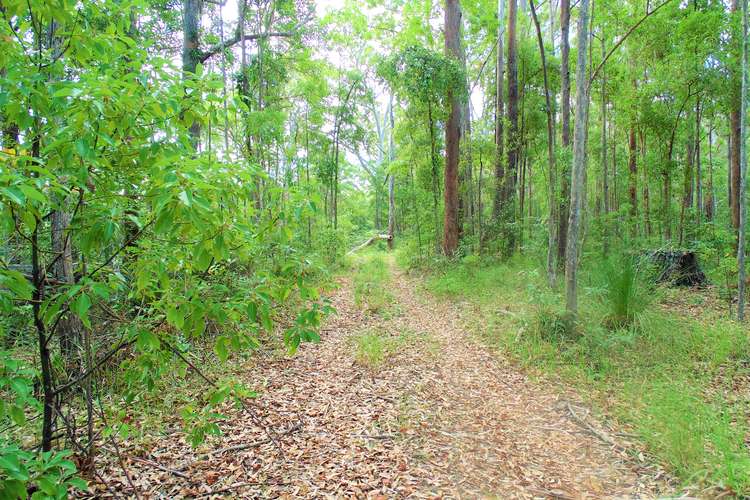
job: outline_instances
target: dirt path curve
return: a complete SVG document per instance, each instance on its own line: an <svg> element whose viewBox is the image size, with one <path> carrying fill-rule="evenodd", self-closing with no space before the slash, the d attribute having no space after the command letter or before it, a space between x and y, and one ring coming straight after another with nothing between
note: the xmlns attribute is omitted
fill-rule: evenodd
<svg viewBox="0 0 750 500"><path fill-rule="evenodd" d="M571 397L531 382L524 375L473 341L461 328L458 309L417 292L419 281L400 273L391 280L390 291L395 300L386 314L367 314L355 305L350 282L344 278L331 298L338 313L326 323L321 344L303 346L295 358L261 362L250 368L249 380L263 382L258 403L266 423L278 429L295 429L281 436L284 457L242 411L226 410L231 418L221 426L224 434L221 442L192 451L181 435L140 455L145 461L131 462L131 481L150 498L202 497L273 498L654 498L654 484L648 471L637 472L625 454L586 431L570 417L570 407L583 414L583 409L565 402ZM371 370L356 364L351 336L363 331L408 338L380 369ZM121 476L120 485L125 491L128 482Z"/></svg>

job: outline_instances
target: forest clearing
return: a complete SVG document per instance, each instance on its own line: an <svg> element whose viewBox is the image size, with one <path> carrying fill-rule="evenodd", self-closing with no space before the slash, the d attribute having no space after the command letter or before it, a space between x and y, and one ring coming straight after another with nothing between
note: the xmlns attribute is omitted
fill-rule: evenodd
<svg viewBox="0 0 750 500"><path fill-rule="evenodd" d="M0 0L0 499L93 498L408 498L641 499L750 497L750 331L746 317L749 0Z"/></svg>

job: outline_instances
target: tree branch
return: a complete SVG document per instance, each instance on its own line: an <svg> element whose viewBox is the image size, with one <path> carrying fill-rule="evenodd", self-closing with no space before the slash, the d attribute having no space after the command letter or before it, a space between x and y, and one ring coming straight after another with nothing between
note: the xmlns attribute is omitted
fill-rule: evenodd
<svg viewBox="0 0 750 500"><path fill-rule="evenodd" d="M672 2L672 0L666 0L657 6L652 10L648 12L636 23L619 39L592 73L589 80L589 88L596 77L598 73L612 55L637 28L647 19L663 7Z"/></svg>
<svg viewBox="0 0 750 500"><path fill-rule="evenodd" d="M233 46L242 41L248 41L265 38L276 37L286 37L286 38L294 36L295 32L271 32L240 35L239 30L232 38L228 39L222 43L219 43L202 52L198 59L200 63L203 63L211 57Z"/></svg>

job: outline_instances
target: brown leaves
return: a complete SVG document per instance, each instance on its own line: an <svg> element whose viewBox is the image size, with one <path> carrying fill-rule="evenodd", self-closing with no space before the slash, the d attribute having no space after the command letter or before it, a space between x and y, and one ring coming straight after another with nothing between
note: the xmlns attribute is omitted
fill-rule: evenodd
<svg viewBox="0 0 750 500"><path fill-rule="evenodd" d="M144 455L138 453L135 443L126 443L124 454L141 458L129 462L130 473L139 495L150 498L351 498L379 500L394 498L474 498L493 495L503 498L598 498L610 496L654 496L653 481L634 472L619 451L582 429L565 414L557 390L532 383L519 370L477 345L460 327L460 309L415 295L416 282L402 274L388 286L396 298L398 314L369 315L355 308L349 283L345 280L331 298L338 314L325 325L321 344L303 345L296 357L284 361L260 360L246 371L247 383L261 389L258 406L265 422L278 432L283 455L242 410L229 406L221 411L230 418L219 423L224 435L193 451L180 431L157 438ZM374 326L393 335L412 331L414 339L392 354L382 368L370 371L352 363L354 352L348 336ZM127 480L111 456L97 466L110 482L112 492L99 485L97 497L133 495Z"/></svg>

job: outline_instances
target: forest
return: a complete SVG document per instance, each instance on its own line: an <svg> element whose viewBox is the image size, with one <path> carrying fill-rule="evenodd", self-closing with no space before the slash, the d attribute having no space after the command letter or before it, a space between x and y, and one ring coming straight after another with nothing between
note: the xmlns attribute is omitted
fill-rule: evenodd
<svg viewBox="0 0 750 500"><path fill-rule="evenodd" d="M748 498L750 494L750 329L746 320L748 49L748 0L0 0L0 498L551 498Z"/></svg>

